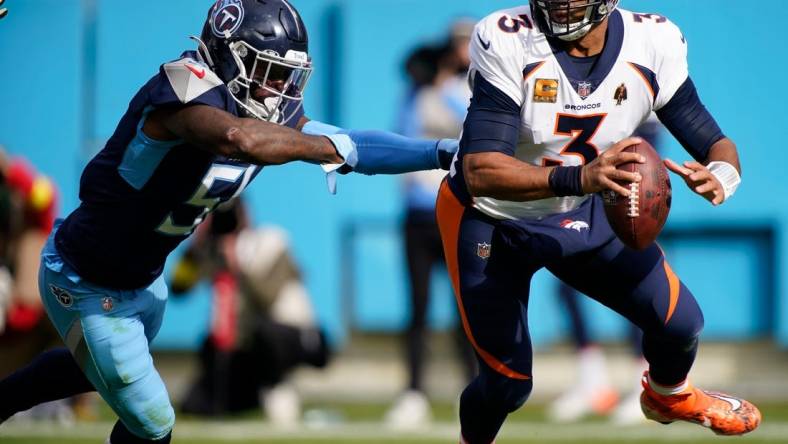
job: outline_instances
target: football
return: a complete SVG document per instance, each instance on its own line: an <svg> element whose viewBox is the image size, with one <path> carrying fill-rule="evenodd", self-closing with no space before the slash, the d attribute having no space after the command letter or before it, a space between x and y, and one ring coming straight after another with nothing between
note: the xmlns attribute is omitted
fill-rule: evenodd
<svg viewBox="0 0 788 444"><path fill-rule="evenodd" d="M634 249L643 250L654 242L664 226L670 209L672 194L670 180L668 172L656 150L645 140L642 143L628 147L623 151L628 152L636 152L645 156L645 163L625 163L618 166L619 169L631 172L639 172L642 178L641 182L637 183L620 182L632 191L630 197L624 197L611 190L607 190L602 193L607 220L615 233L624 244Z"/></svg>

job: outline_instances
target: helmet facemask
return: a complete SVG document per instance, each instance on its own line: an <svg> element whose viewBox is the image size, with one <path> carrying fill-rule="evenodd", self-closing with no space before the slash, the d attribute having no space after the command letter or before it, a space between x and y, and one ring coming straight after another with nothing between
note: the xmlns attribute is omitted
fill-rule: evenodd
<svg viewBox="0 0 788 444"><path fill-rule="evenodd" d="M290 50L282 57L274 51L268 50L259 51L240 39L227 45L238 68L237 76L226 83L235 101L251 117L282 125L292 119L302 105L304 90L312 73L311 61L305 52Z"/></svg>
<svg viewBox="0 0 788 444"><path fill-rule="evenodd" d="M590 31L594 24L602 22L615 8L618 2L617 0L531 0L532 9L534 14L541 14L542 23L546 24L547 29L543 30L547 35L566 41L574 41L584 36Z"/></svg>

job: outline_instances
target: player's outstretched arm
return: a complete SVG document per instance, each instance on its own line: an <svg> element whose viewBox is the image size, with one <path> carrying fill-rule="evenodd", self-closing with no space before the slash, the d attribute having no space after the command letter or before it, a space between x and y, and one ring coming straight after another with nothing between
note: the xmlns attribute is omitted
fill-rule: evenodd
<svg viewBox="0 0 788 444"><path fill-rule="evenodd" d="M298 160L317 163L340 163L344 161L329 138L310 136L284 126L249 118L240 118L214 107L203 105L196 105L177 109L161 109L151 112L142 130L150 137L159 140L170 140L181 139L203 149L223 156L245 160L259 165L276 165Z"/></svg>

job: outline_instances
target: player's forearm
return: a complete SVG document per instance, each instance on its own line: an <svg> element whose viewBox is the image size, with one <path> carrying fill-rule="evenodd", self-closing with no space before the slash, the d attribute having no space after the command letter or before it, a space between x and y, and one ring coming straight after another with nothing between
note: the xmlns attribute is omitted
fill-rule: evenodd
<svg viewBox="0 0 788 444"><path fill-rule="evenodd" d="M549 178L550 168L534 166L502 153L492 152L466 155L463 160L464 173L469 192L473 197L488 197L512 201L526 201L537 200L556 196L549 186Z"/></svg>
<svg viewBox="0 0 788 444"><path fill-rule="evenodd" d="M213 107L197 105L173 111L162 117L166 127L172 134L196 146L217 154L262 165L279 164L299 160L320 163L331 163L342 162L331 142L323 137L310 137L290 128L254 119L240 118Z"/></svg>
<svg viewBox="0 0 788 444"><path fill-rule="evenodd" d="M741 176L741 167L737 149L735 144L731 139L723 138L712 145L709 151L709 153L703 164L707 166L710 162L719 161L728 163L735 167Z"/></svg>
<svg viewBox="0 0 788 444"><path fill-rule="evenodd" d="M235 150L234 156L258 164L281 164L293 161L303 161L315 163L342 163L343 159L338 154L336 149L330 140L325 137L310 136L287 127L251 119L242 119L241 124L228 130L228 137Z"/></svg>

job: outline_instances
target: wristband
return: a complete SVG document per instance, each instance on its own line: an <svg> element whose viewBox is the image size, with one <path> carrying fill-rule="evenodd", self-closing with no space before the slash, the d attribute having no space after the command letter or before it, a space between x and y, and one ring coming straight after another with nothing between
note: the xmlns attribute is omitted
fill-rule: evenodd
<svg viewBox="0 0 788 444"><path fill-rule="evenodd" d="M741 182L740 176L736 168L728 162L720 161L713 161L708 164L707 168L712 175L721 183L724 191L724 201L731 197L735 192Z"/></svg>
<svg viewBox="0 0 788 444"><path fill-rule="evenodd" d="M584 196L585 194L582 189L582 182L581 180L582 166L567 166L569 167L558 166L551 171L549 177L549 187L558 197L569 196Z"/></svg>

